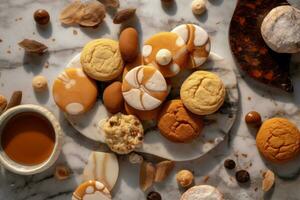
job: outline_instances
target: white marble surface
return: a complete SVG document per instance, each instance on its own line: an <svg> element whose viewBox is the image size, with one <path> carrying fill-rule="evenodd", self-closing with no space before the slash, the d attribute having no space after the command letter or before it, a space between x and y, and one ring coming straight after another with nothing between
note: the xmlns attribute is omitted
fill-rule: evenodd
<svg viewBox="0 0 300 200"><path fill-rule="evenodd" d="M300 126L299 106L300 102L300 67L295 66L291 69L295 88L294 94L290 94L262 85L242 76L233 61L228 42L228 26L237 0L208 0L208 12L198 19L191 13L189 5L192 0L176 0L176 5L171 8L163 8L158 0L123 0L120 7L128 7L133 6L138 8L137 17L133 22L143 36L142 40L159 31L167 31L178 24L186 22L194 22L203 26L210 34L212 41L212 50L229 60L238 77L241 99L238 118L228 139L211 152L203 157L194 161L177 163L173 174L163 183L155 185L154 189L160 191L164 200L178 200L181 192L175 182L175 172L180 169L187 168L195 172L196 178L196 184L208 183L217 187L224 193L226 199L237 200L257 199L294 200L300 199L300 180L299 175L300 161L282 166L275 166L264 161L259 155L255 146L254 131L248 128L243 121L243 116L250 110L260 111L264 119L274 116L284 116L289 118ZM61 200L70 199L73 190L81 180L82 169L87 161L90 150L99 150L100 145L81 136L68 125L54 104L50 94L35 95L31 88L31 80L34 75L41 74L47 76L50 85L58 72L62 70L70 58L80 51L81 47L91 39L102 37L117 38L119 26L112 24L111 13L107 15L104 23L97 29L86 29L75 27L64 27L60 25L58 18L59 12L68 1L64 0L1 0L0 5L0 75L0 93L9 97L13 90L22 90L24 94L23 103L30 103L41 104L55 113L60 120L66 133L64 148L60 158L57 164L62 163L69 165L73 172L70 179L60 182L53 177L53 168L39 175L25 177L13 174L2 169L0 177L0 199L11 200ZM128 163L126 157L119 157L121 171L118 182L113 191L114 200L141 200L146 199L144 193L138 188L138 167ZM24 38L30 38L38 40L48 45L50 53L37 60L24 55L23 51L16 44ZM251 175L251 183L246 185L237 185L232 173L225 170L222 163L225 158L233 158L238 161L238 169L247 169ZM274 189L264 196L261 190L261 172L268 167L272 168L278 175ZM51 15L51 25L44 30L37 27L32 19L32 13L38 8L47 9ZM101 146L100 150L108 150Z"/></svg>

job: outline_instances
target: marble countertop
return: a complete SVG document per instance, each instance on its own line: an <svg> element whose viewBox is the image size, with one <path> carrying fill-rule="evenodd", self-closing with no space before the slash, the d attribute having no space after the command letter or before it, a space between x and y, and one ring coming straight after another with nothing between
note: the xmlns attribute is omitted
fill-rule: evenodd
<svg viewBox="0 0 300 200"><path fill-rule="evenodd" d="M212 50L231 62L238 79L240 96L239 112L233 128L230 134L223 143L206 155L194 161L176 163L176 168L165 182L155 185L153 189L158 191L162 194L163 200L174 200L179 198L182 191L178 189L175 179L175 172L184 168L192 170L196 177L195 184L207 183L217 187L224 193L225 199L236 200L257 200L261 199L288 200L295 200L300 199L299 189L300 185L300 159L288 164L279 166L272 165L261 158L256 148L254 130L247 127L243 120L244 116L248 111L255 110L259 111L264 119L275 116L283 116L293 120L300 128L300 114L299 110L300 98L300 68L297 64L300 60L300 55L293 58L295 63L291 69L292 78L294 82L295 90L294 94L289 94L253 81L241 73L233 61L228 42L228 33L229 23L237 0L208 0L208 13L200 17L193 16L189 6L191 0L176 0L176 4L171 7L162 7L159 0L121 0L121 7L137 7L137 18L129 22L137 28L142 36L141 41L151 35L160 31L168 31L176 25L187 22L197 23L204 27L209 33L212 43ZM79 52L84 44L92 39L106 37L117 39L121 27L112 23L113 11L109 11L103 24L96 29L90 29L75 27L65 27L61 26L58 18L60 10L67 4L68 0L1 0L0 6L0 93L9 97L14 90L22 90L24 95L23 103L39 104L51 110L59 119L64 129L66 135L62 153L57 163L67 164L72 170L71 178L65 181L57 181L53 175L54 167L43 173L32 176L21 176L13 174L1 168L0 179L0 199L11 200L60 200L71 199L71 194L81 180L81 174L91 150L107 149L106 148L78 134L66 121L56 107L50 94L36 95L31 88L31 81L34 76L40 74L47 77L50 85L58 73L63 70L66 64L75 54ZM120 174L118 182L113 191L114 200L141 200L146 199L144 193L138 188L138 167L129 163L126 157L119 156ZM36 58L24 54L17 43L26 38L39 40L49 46L49 54ZM238 169L247 169L251 176L251 183L244 185L240 185L235 181L234 174L230 173L223 168L223 161L228 158L236 159ZM37 27L32 18L33 12L40 7L49 11L51 18L51 24L45 29ZM261 190L262 174L267 168L271 168L277 175L275 187L265 195Z"/></svg>

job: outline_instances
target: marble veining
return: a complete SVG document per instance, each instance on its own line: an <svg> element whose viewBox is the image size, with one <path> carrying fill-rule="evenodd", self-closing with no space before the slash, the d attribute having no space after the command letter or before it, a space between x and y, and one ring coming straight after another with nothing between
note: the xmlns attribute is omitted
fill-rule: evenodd
<svg viewBox="0 0 300 200"><path fill-rule="evenodd" d="M153 188L161 193L164 200L174 200L179 199L182 190L178 189L175 179L175 171L184 168L194 171L196 178L196 184L208 183L217 187L225 194L225 199L236 200L255 200L259 199L290 200L300 200L299 190L300 186L300 158L293 162L282 166L272 165L261 158L255 146L255 131L246 125L243 120L244 115L251 110L258 110L264 119L275 116L286 116L300 126L300 114L299 110L300 98L300 55L294 55L291 72L295 88L294 94L289 94L253 81L239 70L232 57L228 42L228 30L230 19L237 0L208 0L208 11L201 17L194 16L190 9L191 0L176 0L176 4L171 7L165 7L161 6L160 0L121 0L121 8L137 7L137 18L121 26L134 25L142 36L141 41L160 31L169 31L180 23L191 22L201 25L209 32L212 44L212 51L227 59L237 75L240 97L239 110L235 124L228 137L209 153L198 159L192 161L176 163L176 168L167 180ZM50 87L55 77L65 66L70 59L79 52L84 44L92 39L103 37L116 39L119 33L120 25L112 25L112 17L115 11L109 10L104 23L96 29L88 29L77 27L65 27L60 25L58 17L61 9L67 4L68 0L1 0L0 8L0 93L9 97L14 90L22 90L24 94L23 103L39 104L49 109L57 116L61 123L66 135L62 153L56 164L62 163L68 165L72 170L71 178L61 182L56 180L53 175L54 167L41 174L26 177L13 174L1 168L0 179L0 199L11 200L62 200L71 199L71 194L81 179L82 170L87 161L90 151L95 150L108 151L107 147L84 137L79 134L70 126L56 107L50 94L46 93L39 95L35 94L31 87L31 81L34 75L40 74L48 77ZM113 191L114 200L145 200L145 194L138 187L138 166L129 163L126 156L119 156L120 168L120 175L116 186ZM26 38L35 39L44 43L49 47L49 53L41 57L34 57L24 54L23 50L18 47L17 43ZM225 158L234 158L238 164L238 169L247 169L251 176L251 183L246 185L240 185L235 181L233 173L225 170L222 163ZM262 173L267 167L274 170L278 177L274 189L265 195L261 190ZM45 29L37 27L32 18L33 12L40 7L48 10L51 16L51 24Z"/></svg>

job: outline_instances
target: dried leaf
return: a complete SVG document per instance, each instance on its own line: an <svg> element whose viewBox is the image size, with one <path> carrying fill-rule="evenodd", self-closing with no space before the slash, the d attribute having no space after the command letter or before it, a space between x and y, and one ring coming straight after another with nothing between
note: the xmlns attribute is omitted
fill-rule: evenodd
<svg viewBox="0 0 300 200"><path fill-rule="evenodd" d="M120 4L119 0L100 0L100 2L104 4L106 7L117 8L121 5Z"/></svg>
<svg viewBox="0 0 300 200"><path fill-rule="evenodd" d="M113 23L118 24L120 24L126 21L131 18L135 15L136 9L134 8L128 8L130 9L126 9L118 11L115 16L113 20Z"/></svg>
<svg viewBox="0 0 300 200"><path fill-rule="evenodd" d="M156 171L155 178L155 182L161 182L165 180L173 169L175 165L176 164L172 161L163 161L157 164L156 165Z"/></svg>
<svg viewBox="0 0 300 200"><path fill-rule="evenodd" d="M37 41L28 39L24 39L24 40L18 43L20 47L24 48L26 52L32 53L41 54L45 53L48 49L49 48L45 45Z"/></svg>
<svg viewBox="0 0 300 200"><path fill-rule="evenodd" d="M7 106L6 105L6 110L7 110L16 106L20 105L22 100L22 91L14 91L12 95Z"/></svg>
<svg viewBox="0 0 300 200"><path fill-rule="evenodd" d="M93 27L98 25L102 22L105 17L105 8L103 4L97 1L90 1L86 2L76 1L70 4L65 8L63 10L60 15L60 22L66 25L73 25L78 24L85 27Z"/></svg>
<svg viewBox="0 0 300 200"><path fill-rule="evenodd" d="M262 184L262 190L265 192L269 191L271 189L275 182L275 177L274 173L270 170L267 170L264 175L263 177L264 177Z"/></svg>
<svg viewBox="0 0 300 200"><path fill-rule="evenodd" d="M153 185L155 174L155 168L152 163L148 162L144 162L141 164L140 173L140 188L144 191L145 191Z"/></svg>

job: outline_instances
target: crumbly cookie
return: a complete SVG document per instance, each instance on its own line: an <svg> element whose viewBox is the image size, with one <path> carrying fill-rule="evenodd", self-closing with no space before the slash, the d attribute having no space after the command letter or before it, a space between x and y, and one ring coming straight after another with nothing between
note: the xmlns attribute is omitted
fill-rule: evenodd
<svg viewBox="0 0 300 200"><path fill-rule="evenodd" d="M98 92L97 87L95 81L86 76L86 75L81 68L68 68L63 71L54 82L52 90L53 95L55 102L60 109L65 112L71 115L77 115L85 113L92 108L96 101Z"/></svg>
<svg viewBox="0 0 300 200"><path fill-rule="evenodd" d="M112 199L111 195L109 191L105 186L104 184L98 181L92 180L88 181L87 181L78 186L72 196L72 200L96 200L94 199L101 200L110 200Z"/></svg>
<svg viewBox="0 0 300 200"><path fill-rule="evenodd" d="M287 119L283 118L272 118L265 121L260 128L256 137L256 144L258 149L263 156L267 159L273 162L278 163L283 163L291 160L295 158L300 152L300 133L297 127Z"/></svg>
<svg viewBox="0 0 300 200"><path fill-rule="evenodd" d="M119 154L127 154L138 148L142 145L144 136L144 132L143 127L141 123L135 116L131 115L126 115L119 113L113 116L104 123L103 128L105 133L107 146L108 145L109 146L111 150Z"/></svg>
<svg viewBox="0 0 300 200"><path fill-rule="evenodd" d="M129 71L124 78L122 86L122 93L125 101L129 105L135 109L145 111L153 110L160 106L167 96L168 94L168 89L167 84L165 79L158 69L157 69L152 66L147 66L141 65L143 66L136 67Z"/></svg>
<svg viewBox="0 0 300 200"><path fill-rule="evenodd" d="M185 43L183 39L178 34L169 32L164 32L156 34L146 41L143 47L142 53L144 64L150 64L156 67L160 70L164 77L172 77L178 74L180 70L186 63L187 55L187 51Z"/></svg>
<svg viewBox="0 0 300 200"><path fill-rule="evenodd" d="M197 185L199 186L195 186L189 189L184 193L183 194L180 200L224 200L224 197L222 193L216 188L212 186L208 185Z"/></svg>
<svg viewBox="0 0 300 200"><path fill-rule="evenodd" d="M211 48L209 36L207 32L202 28L199 26L192 24L183 24L174 28L171 32L175 33L182 37L187 46L188 54L188 61L187 68L195 68L199 67L204 64L207 60L210 52L210 48Z"/></svg>
<svg viewBox="0 0 300 200"><path fill-rule="evenodd" d="M120 53L119 46L118 42L110 39L98 39L90 42L86 45L82 51L81 56L81 64L85 72L92 78L101 81L109 81L114 79L118 77L122 73L123 67L123 61Z"/></svg>
<svg viewBox="0 0 300 200"><path fill-rule="evenodd" d="M221 79L215 74L211 72L205 71L196 71L187 78L184 82L181 87L180 92L181 99L184 105L192 112L199 115L206 115L211 114L217 111L222 105L224 101L226 92L225 87Z"/></svg>
<svg viewBox="0 0 300 200"><path fill-rule="evenodd" d="M171 141L181 143L185 143L190 142L201 134L204 125L200 116L195 115L189 112L184 106L181 100L171 100L166 103L163 108L160 114L158 121L158 127L162 135Z"/></svg>

